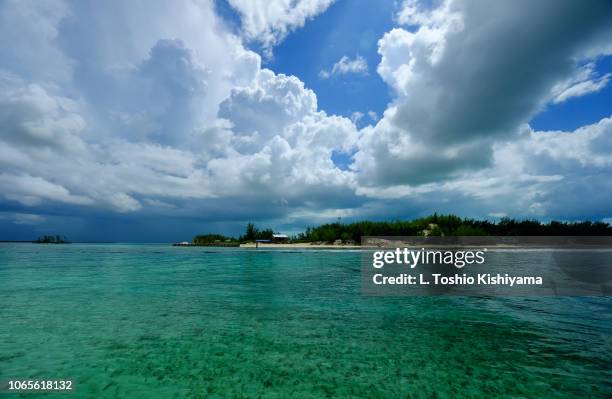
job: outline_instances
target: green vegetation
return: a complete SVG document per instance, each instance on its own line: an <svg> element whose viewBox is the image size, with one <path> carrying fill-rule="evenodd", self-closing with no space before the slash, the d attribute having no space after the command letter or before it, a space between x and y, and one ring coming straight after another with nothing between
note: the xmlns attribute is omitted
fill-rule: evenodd
<svg viewBox="0 0 612 399"><path fill-rule="evenodd" d="M193 238L192 243L199 246L236 246L242 242L253 242L256 240L271 240L273 235L273 230L269 229L261 230L257 229L253 223L248 223L246 227L245 234L236 239L236 238L219 234L211 234L199 235Z"/></svg>
<svg viewBox="0 0 612 399"><path fill-rule="evenodd" d="M219 243L235 243L239 242L234 238L218 234L207 234L205 235L199 235L193 238L192 243L197 245L201 245Z"/></svg>
<svg viewBox="0 0 612 399"><path fill-rule="evenodd" d="M608 223L587 221L581 222L562 222L554 221L547 223L543 223L536 220L519 220L504 218L497 222L493 222L485 220L465 219L454 215L433 215L409 221L361 221L345 224L340 222L325 224L315 227L308 227L305 232L299 234L291 239L292 242L317 242L332 243L338 239L345 243L360 243L362 236L417 236L421 235L434 236L481 236L485 235L496 236L608 236L612 235L612 227ZM244 234L237 239L216 234L200 235L193 239L193 244L208 245L216 243L225 243L252 242L256 240L272 240L273 229L258 230L253 223L248 223Z"/></svg>
<svg viewBox="0 0 612 399"><path fill-rule="evenodd" d="M253 223L248 223L246 229L245 234L239 237L239 241L244 242L259 240L271 240L273 236L273 230L269 229L261 230L257 229Z"/></svg>
<svg viewBox="0 0 612 399"><path fill-rule="evenodd" d="M612 235L612 227L608 223L584 221L586 222L556 222L544 223L534 220L517 220L505 218L496 223L485 220L463 219L454 215L434 215L410 221L382 221L378 222L362 221L347 224L337 223L325 224L317 227L307 228L305 232L298 235L294 240L300 242L332 242L339 239L345 242L353 241L359 243L362 236L410 236L425 235L434 236L438 235L455 236L476 236L481 235L504 236L597 236Z"/></svg>
<svg viewBox="0 0 612 399"><path fill-rule="evenodd" d="M65 236L62 237L58 235L46 235L38 238L34 243L43 244L65 244L69 243L69 242Z"/></svg>

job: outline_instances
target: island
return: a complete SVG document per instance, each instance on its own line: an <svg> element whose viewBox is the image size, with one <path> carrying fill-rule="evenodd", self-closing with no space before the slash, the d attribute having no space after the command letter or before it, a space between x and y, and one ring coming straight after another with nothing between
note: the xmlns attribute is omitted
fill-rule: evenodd
<svg viewBox="0 0 612 399"><path fill-rule="evenodd" d="M68 244L70 243L66 237L65 236L55 235L45 235L37 238L37 240L33 241L33 243L40 244Z"/></svg>
<svg viewBox="0 0 612 399"><path fill-rule="evenodd" d="M237 237L227 236L220 234L205 234L194 237L190 242L184 241L173 245L180 246L258 247L276 247L280 246L295 247L305 247L342 248L360 247L362 237L387 236L612 236L612 226L608 223L597 221L554 221L544 222L531 219L519 220L508 218L503 218L497 221L464 218L454 215L435 214L411 220L377 221L357 221L349 223L343 223L339 220L335 222L307 228L302 232L291 236L277 232L270 228L260 230L252 223L248 223L244 234Z"/></svg>

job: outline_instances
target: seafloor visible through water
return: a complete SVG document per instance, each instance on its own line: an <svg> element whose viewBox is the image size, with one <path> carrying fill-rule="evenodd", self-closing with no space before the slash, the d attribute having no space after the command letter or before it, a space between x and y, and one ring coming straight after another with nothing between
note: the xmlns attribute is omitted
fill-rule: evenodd
<svg viewBox="0 0 612 399"><path fill-rule="evenodd" d="M75 393L20 394L25 397L168 398L178 397L297 398L327 397L410 398L504 397L509 398L612 398L612 300L608 298L518 298L368 297L360 294L360 253L347 251L295 251L193 248L179 248L157 245L60 245L0 244L0 379L73 379Z"/></svg>

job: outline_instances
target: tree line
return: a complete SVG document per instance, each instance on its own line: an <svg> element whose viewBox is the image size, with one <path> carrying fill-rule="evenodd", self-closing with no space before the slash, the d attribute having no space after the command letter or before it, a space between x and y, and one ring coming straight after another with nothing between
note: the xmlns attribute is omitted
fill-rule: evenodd
<svg viewBox="0 0 612 399"><path fill-rule="evenodd" d="M519 220L507 218L503 218L497 222L485 220L466 219L453 215L433 215L408 221L361 221L345 224L337 222L308 228L296 237L296 241L309 242L323 241L328 242L336 240L360 242L362 236L417 236L421 235L436 236L549 236L599 236L612 235L612 227L608 223L587 221L579 222L565 222L553 221L545 223L535 220Z"/></svg>
<svg viewBox="0 0 612 399"><path fill-rule="evenodd" d="M63 237L59 235L45 235L37 238L38 239L34 241L34 243L43 244L64 244L69 243L68 239L64 236Z"/></svg>
<svg viewBox="0 0 612 399"><path fill-rule="evenodd" d="M335 222L307 228L304 232L290 238L292 242L332 242L336 241L360 243L362 236L417 236L421 235L436 236L551 236L612 236L612 227L608 223L587 221L575 222L567 222L553 221L544 223L536 220L520 220L508 218L503 218L497 222L464 218L454 215L440 215L436 214L408 221L403 220L387 221L360 221L349 223ZM233 242L252 242L256 240L267 240L272 239L273 229L260 230L252 223L248 223L244 234L236 238L215 234L201 235L194 238L194 243Z"/></svg>
<svg viewBox="0 0 612 399"><path fill-rule="evenodd" d="M227 236L219 234L211 234L199 235L193 238L192 242L195 244L201 245L217 243L226 243L249 242L253 242L257 240L271 240L273 235L273 230L268 228L268 229L261 230L255 227L254 223L248 223L245 230L245 233L237 238L231 236Z"/></svg>

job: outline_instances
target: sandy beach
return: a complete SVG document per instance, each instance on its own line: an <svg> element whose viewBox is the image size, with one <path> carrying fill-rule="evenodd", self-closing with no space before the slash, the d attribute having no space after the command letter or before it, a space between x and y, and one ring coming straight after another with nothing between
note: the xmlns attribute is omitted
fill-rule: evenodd
<svg viewBox="0 0 612 399"><path fill-rule="evenodd" d="M275 244L277 243L259 243L257 247L260 248L266 248L289 249L305 248L316 249L362 249L363 247L359 245L341 245L325 244L303 243ZM256 248L256 243L247 243L245 244L240 244L240 248Z"/></svg>

